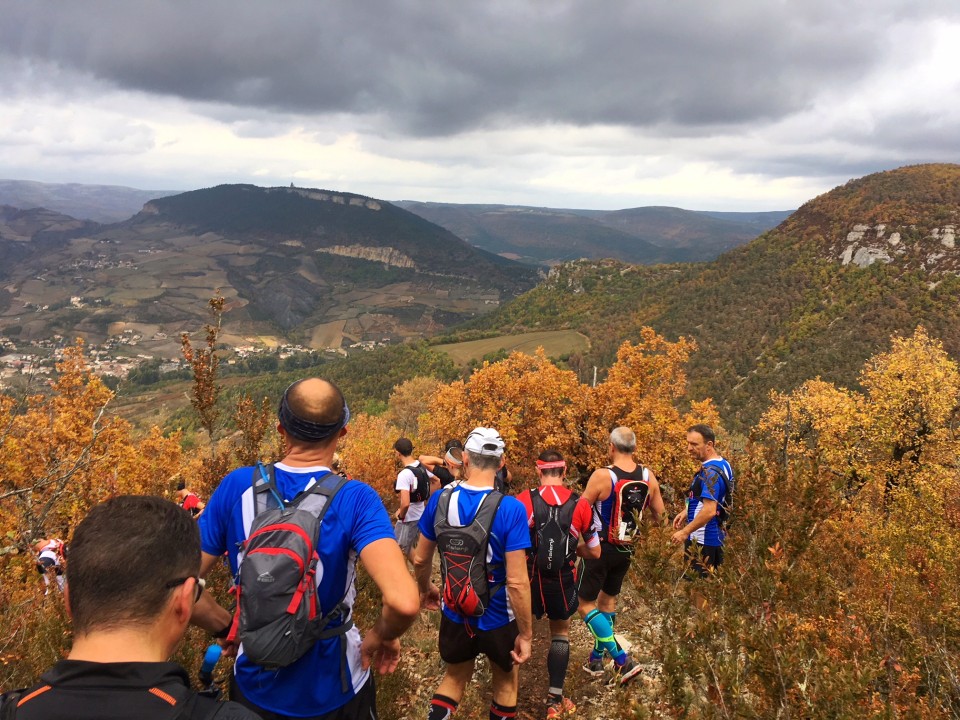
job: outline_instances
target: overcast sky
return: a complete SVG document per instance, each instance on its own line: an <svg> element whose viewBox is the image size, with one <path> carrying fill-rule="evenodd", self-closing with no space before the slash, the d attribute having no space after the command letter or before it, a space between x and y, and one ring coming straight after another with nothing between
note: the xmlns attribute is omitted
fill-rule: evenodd
<svg viewBox="0 0 960 720"><path fill-rule="evenodd" d="M960 3L956 0L570 0L381 0L201 0L96 1L0 0L0 178L126 185L146 189L187 189L234 182L338 189L382 198L608 209L653 205L725 210L789 209L853 177L917 162L960 162Z"/></svg>

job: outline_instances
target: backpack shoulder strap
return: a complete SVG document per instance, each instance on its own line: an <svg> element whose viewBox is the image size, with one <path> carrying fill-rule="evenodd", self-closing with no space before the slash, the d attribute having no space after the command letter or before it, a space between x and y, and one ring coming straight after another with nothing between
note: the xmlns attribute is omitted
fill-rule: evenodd
<svg viewBox="0 0 960 720"><path fill-rule="evenodd" d="M482 499L473 521L472 524L482 519L481 526L485 531L488 539L492 528L492 523L496 513L504 497L503 493L493 490Z"/></svg>
<svg viewBox="0 0 960 720"><path fill-rule="evenodd" d="M442 490L439 497L434 517L434 531L437 532L438 528L449 525L448 515L449 507L454 490L454 486L449 486Z"/></svg>
<svg viewBox="0 0 960 720"><path fill-rule="evenodd" d="M730 479L722 465L711 463L703 465L701 471L706 477L711 473L724 481L724 486L725 492L729 489L730 483Z"/></svg>
<svg viewBox="0 0 960 720"><path fill-rule="evenodd" d="M268 492L282 509L286 506L276 484L275 475L275 469L273 463L265 464L258 462L253 469L251 481L252 485L254 506L254 516L265 510L268 504L267 496Z"/></svg>
<svg viewBox="0 0 960 720"><path fill-rule="evenodd" d="M404 469L410 469L418 479L424 477L427 471L425 467L421 464L416 465L407 465Z"/></svg>
<svg viewBox="0 0 960 720"><path fill-rule="evenodd" d="M299 493L287 506L292 507L298 506L304 499L312 495L321 495L327 499L316 514L318 522L322 523L323 518L330 507L334 497L349 480L345 477L328 470L316 480L313 485Z"/></svg>
<svg viewBox="0 0 960 720"><path fill-rule="evenodd" d="M546 503L541 494L539 488L533 488L529 492L531 499L531 505L536 515L536 510L539 504L546 504Z"/></svg>

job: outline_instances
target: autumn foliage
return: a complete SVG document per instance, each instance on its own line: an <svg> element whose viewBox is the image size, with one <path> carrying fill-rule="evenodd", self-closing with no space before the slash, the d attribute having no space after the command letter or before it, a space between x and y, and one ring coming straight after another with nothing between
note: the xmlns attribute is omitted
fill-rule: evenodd
<svg viewBox="0 0 960 720"><path fill-rule="evenodd" d="M631 571L634 605L621 615L618 626L637 641L638 656L660 668L657 690L642 701L625 694L617 716L690 718L939 717L960 715L960 510L955 429L960 398L960 369L922 327L909 337L898 337L864 366L857 386L845 388L813 378L789 394L772 394L762 418L732 457L739 489L722 569L707 581L684 582L682 551L670 543L668 526L648 526ZM21 399L0 395L3 428L0 449L0 669L0 687L28 684L67 649L70 635L59 595L44 596L26 544L41 534L64 537L94 503L119 492L170 494L177 473L208 495L225 468L278 456L273 413L276 399L242 398L229 413L216 407L213 341L193 353L201 362L197 411L217 430L185 453L180 434L166 435L156 429L138 433L110 412L111 393L86 367L82 343L68 350L50 387ZM450 383L423 377L397 387L384 415L355 413L339 449L347 473L371 483L392 510L396 472L392 444L401 434L413 437L419 452L436 453L447 438L462 436L477 424L497 427L507 442L507 459L519 487L534 483L533 460L544 447L558 448L569 460L571 484L603 462L610 428L625 423L638 433L638 459L653 468L665 486L669 516L676 512L695 466L685 453L684 430L693 422L708 422L721 429L721 451L728 455L732 445L710 400L690 397L685 368L696 347L688 340L669 341L646 328L622 346L604 381L592 387L539 352L484 364L467 378ZM203 647L204 637L191 635L180 658L189 661Z"/></svg>

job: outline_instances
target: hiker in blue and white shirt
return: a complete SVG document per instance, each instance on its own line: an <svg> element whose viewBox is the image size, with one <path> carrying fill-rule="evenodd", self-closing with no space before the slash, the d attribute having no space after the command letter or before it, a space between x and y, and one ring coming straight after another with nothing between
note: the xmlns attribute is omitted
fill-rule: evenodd
<svg viewBox="0 0 960 720"><path fill-rule="evenodd" d="M698 424L689 428L686 436L689 455L701 464L689 489L686 509L676 515L673 522L674 532L671 539L675 543L684 543L691 568L702 578L723 563L724 530L720 520L721 508L727 504L730 484L734 475L731 466L715 449L715 433L709 425Z"/></svg>
<svg viewBox="0 0 960 720"><path fill-rule="evenodd" d="M418 593L403 560L386 510L376 492L363 482L348 480L334 496L321 524L316 549L318 553L317 594L321 610L326 613L343 601L348 609L343 624L351 620L355 591L356 561L360 561L381 592L383 607L379 618L363 637L355 626L339 637L322 638L304 655L286 667L266 669L247 659L240 645L230 696L267 719L376 717L375 693L371 665L386 674L397 667L400 649L399 636L411 625L419 610ZM277 490L287 502L329 474L337 441L345 435L350 412L338 387L322 379L311 378L296 382L285 390L278 412L278 430L285 444L284 459L273 466ZM241 563L240 553L254 517L253 467L244 467L227 474L213 494L199 520L203 548L201 574L206 574L226 551L235 578ZM197 606L196 624L221 638L226 638L232 623L231 615L210 600L207 592Z"/></svg>
<svg viewBox="0 0 960 720"><path fill-rule="evenodd" d="M492 579L488 606L480 617L468 617L459 613L444 599L438 641L441 658L447 663L445 674L431 701L428 720L448 720L455 711L472 676L476 657L482 653L490 660L493 689L489 717L493 720L513 719L516 714L518 683L518 666L530 658L532 635L530 582L527 570L526 550L531 545L526 510L516 497L502 496L485 535L487 539L486 567ZM498 432L492 428L478 427L465 439L463 458L463 482L433 493L420 522L421 539L415 557L415 572L424 609L440 609L441 592L431 581L434 554L443 539L439 530L472 526L479 513L490 513L488 500L497 501L498 495L493 493L495 475L502 463L504 444ZM442 518L441 503L447 503L446 519Z"/></svg>

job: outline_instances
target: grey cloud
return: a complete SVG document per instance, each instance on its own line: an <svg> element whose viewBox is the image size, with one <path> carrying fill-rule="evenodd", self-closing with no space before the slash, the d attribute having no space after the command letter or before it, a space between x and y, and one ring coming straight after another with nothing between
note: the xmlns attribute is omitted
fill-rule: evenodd
<svg viewBox="0 0 960 720"><path fill-rule="evenodd" d="M751 2L510 2L464 3L418 0L340 3L299 0L271 3L248 0L140 0L128 3L89 0L83 3L0 1L6 20L0 27L0 48L29 62L52 62L122 88L250 109L250 113L354 114L383 120L381 130L430 137L522 123L620 124L630 126L716 127L780 118L807 107L819 93L869 74L879 60L871 41L893 23L908 24L958 11L954 3L882 0L830 3L814 0L793 3Z"/></svg>

